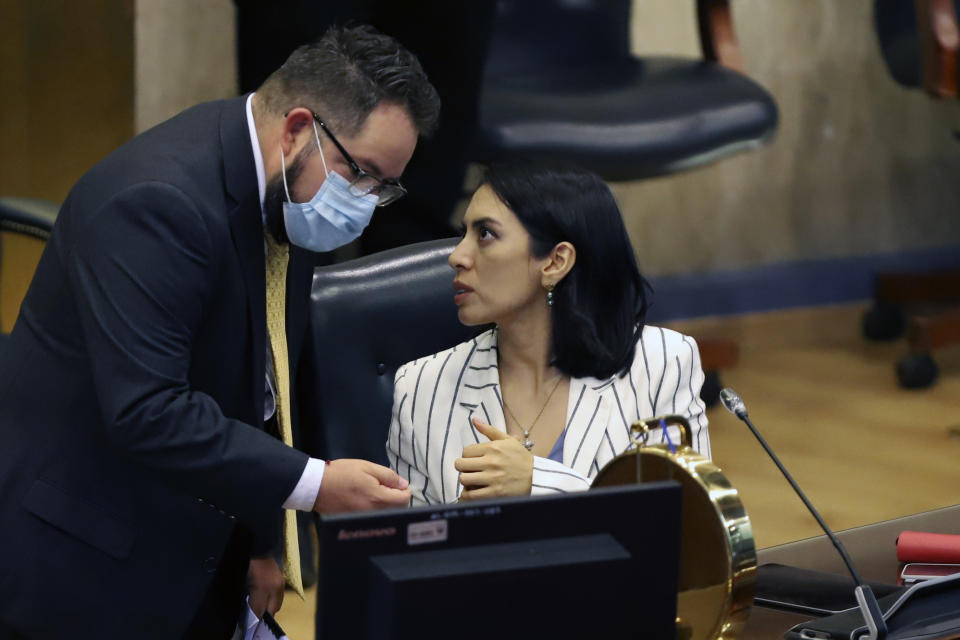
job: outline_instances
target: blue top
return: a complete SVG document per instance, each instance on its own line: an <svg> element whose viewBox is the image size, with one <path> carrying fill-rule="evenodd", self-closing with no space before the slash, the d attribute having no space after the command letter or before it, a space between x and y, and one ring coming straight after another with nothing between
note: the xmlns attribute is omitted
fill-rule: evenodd
<svg viewBox="0 0 960 640"><path fill-rule="evenodd" d="M562 463L562 457L565 438L565 428L558 437L557 441L547 457L549 459Z"/></svg>

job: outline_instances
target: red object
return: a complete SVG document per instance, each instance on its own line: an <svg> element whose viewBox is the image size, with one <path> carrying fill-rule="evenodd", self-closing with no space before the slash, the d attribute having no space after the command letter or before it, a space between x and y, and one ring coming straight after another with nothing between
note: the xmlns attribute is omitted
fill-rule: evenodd
<svg viewBox="0 0 960 640"><path fill-rule="evenodd" d="M897 557L900 562L909 563L945 563L960 564L960 535L950 534L940 534L910 531L903 531L897 539Z"/></svg>

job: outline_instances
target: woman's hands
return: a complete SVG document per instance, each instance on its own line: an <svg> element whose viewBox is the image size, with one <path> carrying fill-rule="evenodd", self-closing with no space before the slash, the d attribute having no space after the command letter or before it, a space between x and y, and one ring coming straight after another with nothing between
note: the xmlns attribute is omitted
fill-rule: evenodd
<svg viewBox="0 0 960 640"><path fill-rule="evenodd" d="M530 495L534 456L516 439L506 434L474 417L473 422L476 429L491 441L468 446L463 449L462 457L455 460L455 468L461 472L461 482L464 488L460 497L461 501L503 496Z"/></svg>

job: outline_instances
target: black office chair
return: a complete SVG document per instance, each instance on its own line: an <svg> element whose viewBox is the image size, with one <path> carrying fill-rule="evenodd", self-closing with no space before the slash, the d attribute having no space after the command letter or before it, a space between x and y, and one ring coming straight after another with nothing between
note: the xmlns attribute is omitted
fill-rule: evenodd
<svg viewBox="0 0 960 640"><path fill-rule="evenodd" d="M387 465L385 446L391 416L394 374L403 363L446 349L481 332L485 328L467 327L459 322L453 298L453 270L446 260L459 239L452 238L415 244L316 269L312 286L310 344L304 358L298 389L302 425L323 426L302 434L302 448L313 456L329 459L346 457L367 459Z"/></svg>
<svg viewBox="0 0 960 640"><path fill-rule="evenodd" d="M480 128L476 159L484 163L517 155L561 157L590 169L611 180L634 179L667 174L712 162L737 152L758 147L774 134L778 120L775 102L763 88L743 74L727 0L696 0L703 57L692 59L662 56L636 57L631 54L629 33L631 0L500 0L486 69L480 108Z"/></svg>
<svg viewBox="0 0 960 640"><path fill-rule="evenodd" d="M875 275L874 303L864 316L862 326L864 337L876 340L894 340L906 334L909 352L895 365L898 381L904 388L925 388L934 384L940 372L931 351L947 344L960 342L960 266L954 268L929 272L886 272ZM958 65L960 49L960 4L957 0L874 0L875 28L883 60L892 78L904 88L922 89L933 98L957 98L960 93L960 71Z"/></svg>
<svg viewBox="0 0 960 640"><path fill-rule="evenodd" d="M0 354L2 352L16 318L22 298L28 286L42 250L52 230L59 206L44 200L21 198L0 197Z"/></svg>

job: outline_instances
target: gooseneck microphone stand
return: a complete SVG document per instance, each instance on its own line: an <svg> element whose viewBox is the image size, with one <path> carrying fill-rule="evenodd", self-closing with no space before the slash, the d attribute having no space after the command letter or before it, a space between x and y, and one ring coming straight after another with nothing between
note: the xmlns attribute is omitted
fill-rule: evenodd
<svg viewBox="0 0 960 640"><path fill-rule="evenodd" d="M855 583L854 593L868 630L867 634L861 637L871 640L881 640L887 637L888 629L876 598L870 587L863 583L841 542L827 525L757 429L750 420L744 403L738 394L730 388L724 388L720 393L720 398L725 408L745 423L819 524L841 556Z"/></svg>

